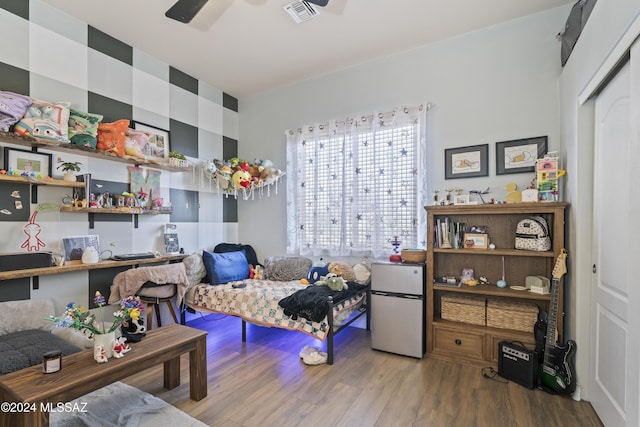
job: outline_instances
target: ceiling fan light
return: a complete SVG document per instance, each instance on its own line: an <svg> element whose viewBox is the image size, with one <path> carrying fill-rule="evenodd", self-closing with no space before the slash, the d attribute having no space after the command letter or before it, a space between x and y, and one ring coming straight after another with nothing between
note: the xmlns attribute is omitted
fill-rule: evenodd
<svg viewBox="0 0 640 427"><path fill-rule="evenodd" d="M189 23L200 10L209 0L178 0L172 7L165 12L165 16L183 23Z"/></svg>
<svg viewBox="0 0 640 427"><path fill-rule="evenodd" d="M327 5L329 0L306 0L308 3L312 3L319 6L323 7Z"/></svg>

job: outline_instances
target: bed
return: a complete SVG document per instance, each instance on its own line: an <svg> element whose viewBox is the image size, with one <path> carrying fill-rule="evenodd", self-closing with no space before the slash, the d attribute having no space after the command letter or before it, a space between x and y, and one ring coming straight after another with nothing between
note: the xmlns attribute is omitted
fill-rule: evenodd
<svg viewBox="0 0 640 427"><path fill-rule="evenodd" d="M299 331L326 342L327 364L334 364L334 336L361 317L366 316L366 329L370 329L370 322L367 306L370 296L370 287L368 281L347 281L347 290L334 291L325 286L305 285L300 279L288 280L307 273L311 265L311 261L305 258L291 258L268 258L265 262L265 279L246 278L226 281L226 276L216 278L221 283L211 284L211 269L207 267L207 276L201 283L191 286L185 295L181 309L181 323L185 324L185 309L206 313L214 313L235 316L242 319L242 342L246 341L246 323L249 322L257 325Z"/></svg>

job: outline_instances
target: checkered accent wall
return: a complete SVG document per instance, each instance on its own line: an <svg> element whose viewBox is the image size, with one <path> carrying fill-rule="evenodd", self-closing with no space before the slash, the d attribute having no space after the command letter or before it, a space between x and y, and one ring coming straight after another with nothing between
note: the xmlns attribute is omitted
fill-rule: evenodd
<svg viewBox="0 0 640 427"><path fill-rule="evenodd" d="M0 55L0 90L12 91L47 101L70 101L75 109L102 114L106 122L124 118L169 131L171 148L197 160L237 156L238 120L238 102L234 97L191 76L39 0L0 0L0 37L4 40ZM221 241L234 241L234 231L237 226L237 201L219 195L196 167L191 172L175 173L163 171L161 181L162 197L173 205L173 215L141 216L139 227L135 229L132 217L125 215L98 215L94 229L89 229L86 214L39 213L38 218L43 230L41 238L48 244L43 250L58 252L60 238L72 235L99 234L102 248L123 253L162 249L161 228L167 222L176 223L181 246L187 251L209 248ZM63 154L64 161L80 161L96 182L117 187L130 183L126 164L83 156ZM0 218L0 233L8 237L0 243L0 253L20 251L22 222ZM59 203L66 191L50 187L39 189L38 202ZM24 292L20 295L2 295L1 299L25 298ZM55 172L55 162L60 153L52 152Z"/></svg>

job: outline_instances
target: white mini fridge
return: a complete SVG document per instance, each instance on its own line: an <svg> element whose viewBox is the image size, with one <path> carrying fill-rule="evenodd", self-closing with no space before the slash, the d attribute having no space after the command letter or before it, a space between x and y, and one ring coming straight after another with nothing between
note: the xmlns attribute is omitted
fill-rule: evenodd
<svg viewBox="0 0 640 427"><path fill-rule="evenodd" d="M423 357L426 349L425 330L425 264L395 263L380 262L372 264L371 287L371 343L373 349L419 358Z"/></svg>

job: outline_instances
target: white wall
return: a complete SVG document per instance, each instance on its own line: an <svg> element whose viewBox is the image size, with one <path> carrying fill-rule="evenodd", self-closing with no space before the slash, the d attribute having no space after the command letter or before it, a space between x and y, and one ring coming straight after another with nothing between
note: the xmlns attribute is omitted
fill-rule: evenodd
<svg viewBox="0 0 640 427"><path fill-rule="evenodd" d="M492 188L491 197L504 201L506 183L514 182L524 189L530 182L534 174L495 176L495 142L544 135L549 135L549 149L558 149L560 131L558 81L560 73L560 44L554 37L563 28L569 8L562 7L383 58L330 74L239 100L241 115L239 156L246 158L270 158L280 169L285 167L285 129L312 123L360 115L397 106L431 102L435 106L429 113L429 163L427 167L429 190L460 186L466 190ZM253 244L259 257L286 254L286 194L283 183L277 196L254 201L239 201L239 241ZM444 180L444 148L466 146L489 143L489 177L472 179Z"/></svg>
<svg viewBox="0 0 640 427"><path fill-rule="evenodd" d="M503 185L511 179L522 187L532 178L527 174L495 177L495 141L548 134L550 150L560 150L568 172L564 180L565 201L570 202L567 225L570 260L566 284L567 337L578 341L577 376L583 399L590 400L588 383L591 262L593 131L593 106L591 100L579 106L579 96L623 36L640 16L640 3L636 0L598 0L587 25L564 69L559 64L559 44L554 37L563 27L572 5L566 6L367 63L318 78L250 97L241 99L242 122L240 126L241 157L271 158L277 165L285 165L285 128L393 107L397 104L431 102L436 106L429 114L429 141L432 161L428 164L429 189L460 186L466 189L492 187L495 191L492 196L504 197ZM278 196L260 200L240 202L238 239L254 244L259 256L284 254L286 250L286 197L282 187ZM445 182L443 176L443 148L490 143L490 177Z"/></svg>
<svg viewBox="0 0 640 427"><path fill-rule="evenodd" d="M589 333L591 314L592 249L593 161L594 131L594 108L592 99L579 106L578 98L603 65L616 46L640 15L640 3L636 0L598 0L573 52L562 73L561 80L561 109L562 123L561 136L564 154L567 159L567 168L570 172L566 180L566 196L571 205L570 214L568 219L570 258L567 295L570 309L575 317L570 333L578 343L577 372L578 382L582 389L582 398L589 400L588 370L589 366L588 349L590 348ZM635 29L632 38L638 35Z"/></svg>

